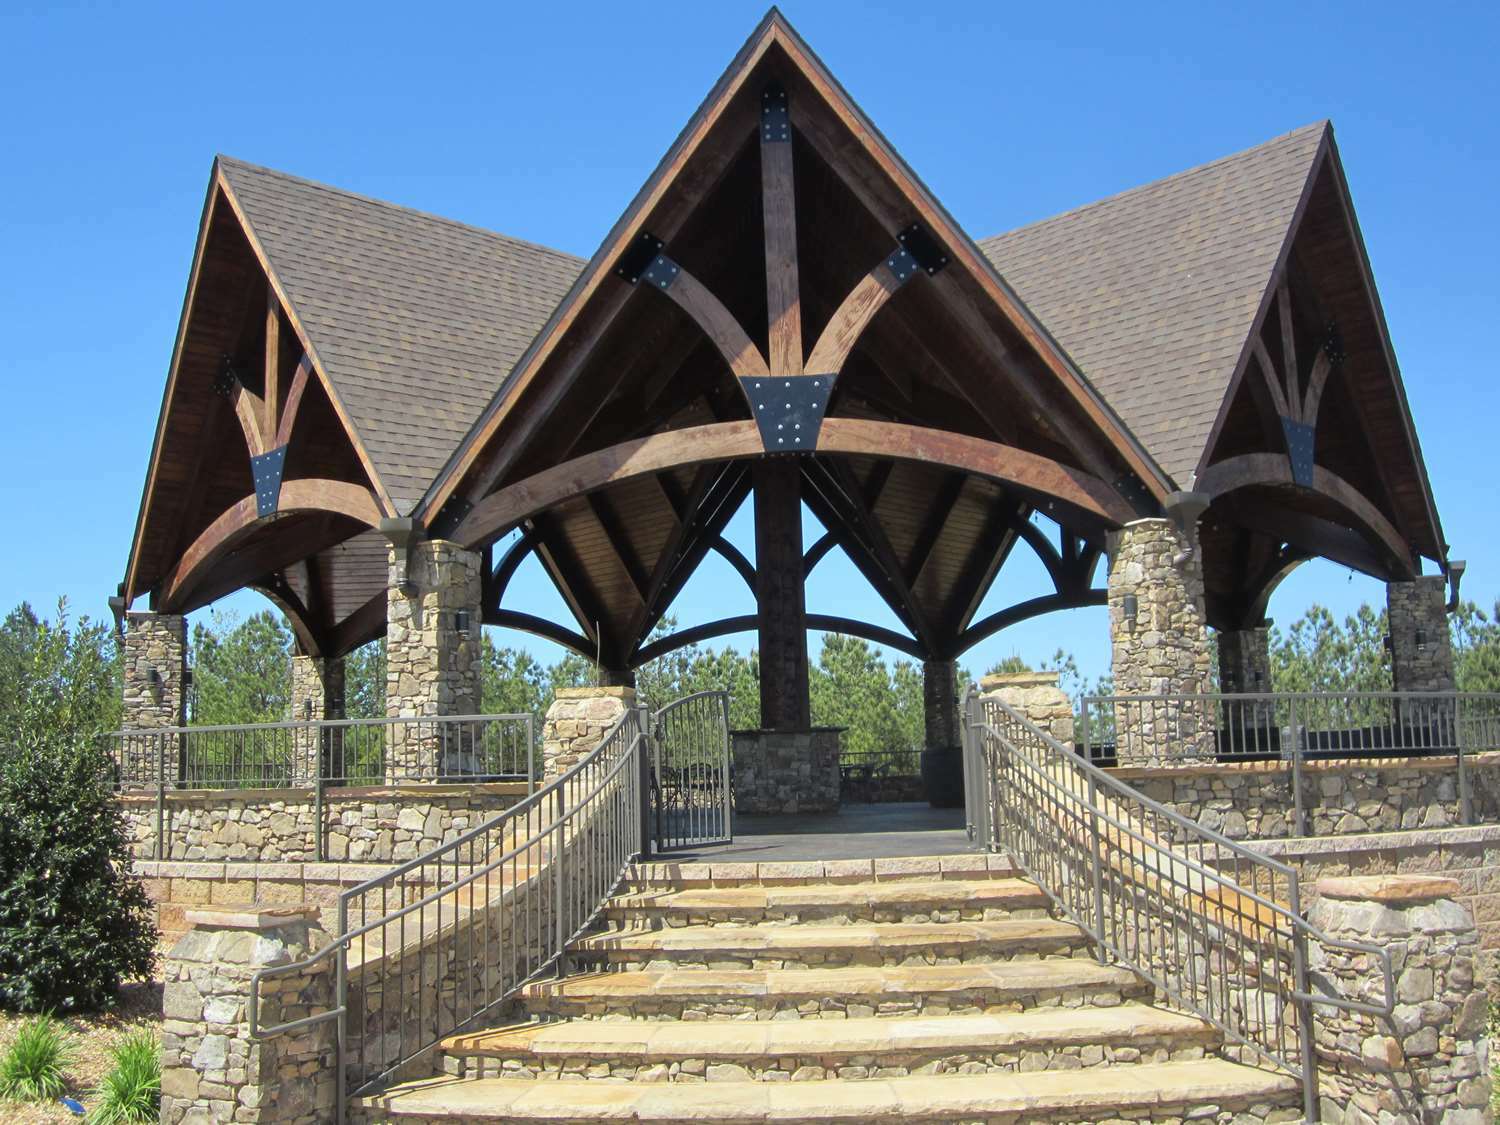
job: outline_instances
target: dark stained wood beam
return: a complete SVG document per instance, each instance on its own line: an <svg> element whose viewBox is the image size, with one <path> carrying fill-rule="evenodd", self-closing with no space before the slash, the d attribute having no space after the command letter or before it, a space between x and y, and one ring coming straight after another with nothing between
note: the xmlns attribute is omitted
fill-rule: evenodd
<svg viewBox="0 0 1500 1125"><path fill-rule="evenodd" d="M1373 544L1387 556L1392 577L1408 578L1417 573L1414 553L1390 522L1369 499L1347 482L1322 466L1314 465L1312 491L1335 503L1345 511ZM1274 485L1297 489L1287 457L1280 454L1255 453L1236 456L1214 464L1198 476L1196 488L1216 498L1243 488L1259 485Z"/></svg>
<svg viewBox="0 0 1500 1125"><path fill-rule="evenodd" d="M1294 510L1284 504L1257 498L1253 494L1231 493L1216 500L1209 510L1209 518L1220 520L1275 541L1289 543L1310 556L1324 558L1377 578L1390 578L1390 570L1384 554L1373 546L1366 535L1323 518Z"/></svg>
<svg viewBox="0 0 1500 1125"><path fill-rule="evenodd" d="M276 428L273 448L288 444L306 391L312 375L312 365L310 359L304 354L297 366L289 386L279 422Z"/></svg>
<svg viewBox="0 0 1500 1125"><path fill-rule="evenodd" d="M535 542L535 553L584 633L597 650L603 648L604 612L597 595L587 584L585 571L558 531L549 513L539 513L531 519L529 530Z"/></svg>
<svg viewBox="0 0 1500 1125"><path fill-rule="evenodd" d="M491 600L496 608L500 607L510 582L519 567L532 552L535 544L530 531L523 531L494 567L490 579Z"/></svg>
<svg viewBox="0 0 1500 1125"><path fill-rule="evenodd" d="M768 322L767 362L776 376L803 374L803 351L792 143L789 126L784 124L790 111L785 90L774 84L762 92L762 121L760 145Z"/></svg>
<svg viewBox="0 0 1500 1125"><path fill-rule="evenodd" d="M882 260L845 297L820 334L808 359L807 368L811 373L837 375L869 323L901 285Z"/></svg>
<svg viewBox="0 0 1500 1125"><path fill-rule="evenodd" d="M656 434L612 446L553 467L500 490L477 504L454 532L454 539L475 550L521 521L568 498L642 475L711 462L757 458L765 452L756 422L747 420L709 424ZM1085 519L1116 526L1136 517L1133 508L1110 486L1087 473L1024 450L979 438L886 422L834 417L824 419L817 452L916 461L967 471L1057 500Z"/></svg>
<svg viewBox="0 0 1500 1125"><path fill-rule="evenodd" d="M1297 420L1298 416L1289 402L1277 367L1272 360L1259 331L1254 336L1252 343L1253 354L1262 377L1262 385L1269 394L1276 411L1280 416Z"/></svg>
<svg viewBox="0 0 1500 1125"><path fill-rule="evenodd" d="M905 576L908 587L915 587L946 525L962 495L967 478L962 474L955 473L948 476L934 497L927 516L919 530L914 546L905 568Z"/></svg>
<svg viewBox="0 0 1500 1125"><path fill-rule="evenodd" d="M752 591L755 589L755 568L741 551L721 535L716 536L713 545L713 550L726 560L736 571Z"/></svg>
<svg viewBox="0 0 1500 1125"><path fill-rule="evenodd" d="M822 559L832 550L839 545L837 537L830 531L825 531L823 535L810 547L804 557L804 578L809 575Z"/></svg>
<svg viewBox="0 0 1500 1125"><path fill-rule="evenodd" d="M1025 620L1061 609L1077 608L1107 604L1107 591L1102 589L1091 589L1080 592L1056 593L1029 599L992 614L968 627L959 637L957 643L958 655L1005 628Z"/></svg>
<svg viewBox="0 0 1500 1125"><path fill-rule="evenodd" d="M802 473L795 459L762 457L753 463L757 622L760 669L760 725L766 730L795 732L808 729L811 725L805 593L802 571Z"/></svg>
<svg viewBox="0 0 1500 1125"><path fill-rule="evenodd" d="M286 619L295 639L298 654L316 657L323 655L323 646L313 626L312 615L285 580L273 580L264 583L252 584L247 588L255 590L272 602L280 611Z"/></svg>
<svg viewBox="0 0 1500 1125"><path fill-rule="evenodd" d="M1277 300L1282 346L1282 373L1285 386L1285 401L1299 412L1294 417L1300 420L1301 397L1299 383L1299 371L1296 353L1293 308L1286 275L1284 270L1277 286Z"/></svg>
<svg viewBox="0 0 1500 1125"><path fill-rule="evenodd" d="M756 615L740 615L679 630L660 638L641 648L636 657L636 667L683 647L734 633L755 631L757 620ZM923 659L922 650L915 640L884 627L844 617L820 614L807 614L806 621L809 630L838 633L858 637L890 647L918 659Z"/></svg>
<svg viewBox="0 0 1500 1125"><path fill-rule="evenodd" d="M498 608L486 608L484 616L484 624L524 631L553 641L574 652L593 660L595 656L595 649L590 639L562 625L541 617L520 611Z"/></svg>
<svg viewBox="0 0 1500 1125"><path fill-rule="evenodd" d="M281 345L281 320L280 301L273 286L268 281L266 288L266 309L265 314L263 410L261 429L262 434L273 434L277 432L281 397L280 373Z"/></svg>
<svg viewBox="0 0 1500 1125"><path fill-rule="evenodd" d="M715 295L687 270L678 266L679 273L669 287L659 290L671 299L693 319L714 344L737 377L765 377L769 372L767 362L738 321Z"/></svg>
<svg viewBox="0 0 1500 1125"><path fill-rule="evenodd" d="M995 579L1019 539L1018 528L1027 523L1027 506L1011 497L1001 497L993 506L985 525L955 585L945 633L955 643L958 636L970 625ZM951 659L958 654L949 646L939 654L940 658Z"/></svg>
<svg viewBox="0 0 1500 1125"><path fill-rule="evenodd" d="M1316 425L1321 398L1333 366L1331 358L1326 348L1319 350L1309 376L1309 383L1302 407L1302 418L1308 425Z"/></svg>
<svg viewBox="0 0 1500 1125"><path fill-rule="evenodd" d="M718 485L711 491L694 518L691 533L648 615L643 628L635 637L635 643L639 643L647 637L667 611L706 555L720 539L722 531L749 494L751 486L749 465L737 464L729 467Z"/></svg>
<svg viewBox="0 0 1500 1125"><path fill-rule="evenodd" d="M231 506L206 528L182 556L162 585L161 604L163 611L170 612L201 579L216 559L226 552L250 529L263 523L257 508L256 496L252 493ZM325 511L347 516L371 527L378 526L383 513L373 491L366 487L345 482L320 479L297 479L282 482L278 514L302 511Z"/></svg>
<svg viewBox="0 0 1500 1125"><path fill-rule="evenodd" d="M325 655L335 658L342 657L364 644L384 634L387 620L387 591L381 590L329 631L324 643Z"/></svg>
<svg viewBox="0 0 1500 1125"><path fill-rule="evenodd" d="M704 465L695 472L691 486L686 495L680 495L672 479L666 473L653 475L669 507L673 511L676 522L647 582L646 596L630 627L631 636L638 639L647 636L654 625L653 612L662 602L662 594L690 543L698 514L716 483L723 481L724 466Z"/></svg>

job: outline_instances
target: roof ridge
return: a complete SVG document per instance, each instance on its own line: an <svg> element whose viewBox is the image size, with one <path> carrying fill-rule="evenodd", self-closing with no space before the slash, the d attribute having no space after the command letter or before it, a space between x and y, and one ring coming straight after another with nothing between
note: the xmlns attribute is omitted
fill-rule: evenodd
<svg viewBox="0 0 1500 1125"><path fill-rule="evenodd" d="M540 243L410 206L382 199L237 158L220 152L215 158L216 164L271 176L300 186L328 193L361 203L404 213L418 218L501 241L519 247L551 255L570 262L585 263L587 259Z"/></svg>
<svg viewBox="0 0 1500 1125"><path fill-rule="evenodd" d="M1331 128L1331 119L1324 118L1278 135L1257 144L1191 167L1074 207L1070 209L976 240L981 246L1055 222L1076 217L1080 214L1112 204L1137 195L1155 190L1170 182L1184 182L1196 176L1218 169L1232 161L1239 160L1314 131L1322 131Z"/></svg>

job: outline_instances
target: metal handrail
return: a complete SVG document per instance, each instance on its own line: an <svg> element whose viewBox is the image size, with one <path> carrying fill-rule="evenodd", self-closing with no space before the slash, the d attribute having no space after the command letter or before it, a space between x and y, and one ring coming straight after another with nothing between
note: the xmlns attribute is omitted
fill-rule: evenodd
<svg viewBox="0 0 1500 1125"><path fill-rule="evenodd" d="M469 1026L547 971L565 962L567 945L591 925L641 849L643 786L650 719L642 709L631 709L603 737L599 745L566 772L513 807L459 837L340 894L338 937L302 961L260 969L252 978L248 1006L251 1037L265 1038L317 1023L337 1020L337 1120L343 1122L346 1097L373 1089L446 1036ZM261 982L302 972L332 958L336 972L335 1004L328 1010L272 1027L259 1025ZM429 984L425 977L429 959L447 971ZM369 941L378 932L378 958L370 959ZM360 985L358 1006L351 1001L351 978ZM441 1010L446 993L451 993L451 1016ZM372 996L380 1001L372 1032ZM392 927L398 927L396 943L386 946ZM394 991L394 1020L386 1009ZM350 966L358 942L358 967Z"/></svg>
<svg viewBox="0 0 1500 1125"><path fill-rule="evenodd" d="M1282 761L1290 771L1293 809L1286 821L1288 835L1306 835L1309 828L1302 773L1307 762L1405 757L1453 758L1457 775L1457 818L1466 825L1476 822L1469 762L1475 753L1500 747L1500 693L1451 692L1318 692L1133 694L1081 697L1079 705L1079 741L1084 755L1092 763L1113 759L1122 765L1179 765L1193 762Z"/></svg>
<svg viewBox="0 0 1500 1125"><path fill-rule="evenodd" d="M1319 1005L1391 1018L1395 999L1394 973L1388 949L1331 938L1304 919L1297 871L1180 815L1079 756L1001 700L971 693L965 705L964 743L970 836L987 849L1007 851L1064 915L1090 935L1102 955L1142 975L1170 1000L1217 1027L1231 1042L1301 1079L1307 1120L1317 1119L1317 1081L1311 1009ZM1370 1003L1312 988L1308 960L1309 942L1368 956L1381 969L1384 1002ZM1286 1007L1295 1007L1295 1026L1288 1026Z"/></svg>

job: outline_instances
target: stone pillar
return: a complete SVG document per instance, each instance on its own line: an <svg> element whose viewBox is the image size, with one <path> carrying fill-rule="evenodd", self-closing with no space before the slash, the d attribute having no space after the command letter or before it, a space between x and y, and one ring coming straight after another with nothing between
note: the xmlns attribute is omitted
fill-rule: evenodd
<svg viewBox="0 0 1500 1125"><path fill-rule="evenodd" d="M1454 880L1417 875L1387 875L1327 879L1317 883L1318 898L1308 915L1311 923L1331 938L1388 948L1396 976L1396 1004L1393 1020L1320 1006L1315 1008L1315 1045L1320 1061L1322 1121L1331 1125L1351 1125L1382 1121L1442 1122L1446 1125L1478 1125L1489 1122L1490 1075L1486 993L1473 982L1479 942L1471 914L1455 900L1460 885ZM1308 954L1313 976L1326 980L1336 994L1373 1003L1383 1000L1384 982L1370 956L1313 943Z"/></svg>
<svg viewBox="0 0 1500 1125"><path fill-rule="evenodd" d="M329 937L316 921L317 907L227 907L191 908L185 917L192 929L177 942L166 959L161 1059L161 1121L166 1125L228 1121L282 1125L309 1125L330 1120L334 1115L336 1024L330 1020L269 1039L251 1040L246 1006L251 978L259 968L298 961L326 946ZM334 1008L333 959L325 959L303 972L262 982L258 1018L261 1026L273 1026Z"/></svg>
<svg viewBox="0 0 1500 1125"><path fill-rule="evenodd" d="M731 736L735 812L758 815L837 812L840 799L841 728L817 727L796 731L734 731Z"/></svg>
<svg viewBox="0 0 1500 1125"><path fill-rule="evenodd" d="M1073 703L1059 685L1059 673L1054 671L990 674L980 680L981 695L993 696L1001 700L1065 746L1071 747L1074 741L1075 723Z"/></svg>
<svg viewBox="0 0 1500 1125"><path fill-rule="evenodd" d="M1272 690L1269 639L1269 623L1257 627L1237 630L1220 630L1217 634L1219 660L1220 688L1225 693L1268 693Z"/></svg>
<svg viewBox="0 0 1500 1125"><path fill-rule="evenodd" d="M326 719L341 719L345 717L345 666L342 658L329 659L299 654L292 655L289 721L296 723L319 722ZM341 778L345 772L340 761L330 761L334 744L341 743L334 732L305 727L294 730L296 780L310 780L319 776Z"/></svg>
<svg viewBox="0 0 1500 1125"><path fill-rule="evenodd" d="M1388 615L1393 687L1396 692L1452 692L1456 684L1446 605L1446 578L1435 575L1387 583Z"/></svg>
<svg viewBox="0 0 1500 1125"><path fill-rule="evenodd" d="M599 745L603 737L636 702L635 688L623 686L559 688L543 722L542 733L543 781L550 781L563 773Z"/></svg>
<svg viewBox="0 0 1500 1125"><path fill-rule="evenodd" d="M446 540L415 541L408 547L404 573L396 546L390 550L387 627L386 713L388 717L438 717L476 714L480 702L481 556ZM459 748L462 741L444 723L395 724L390 731L386 751L386 773L388 781L432 781L474 772Z"/></svg>
<svg viewBox="0 0 1500 1125"><path fill-rule="evenodd" d="M761 706L761 725L765 730L806 731L811 725L809 691L799 467L794 460L770 458L756 461L753 467Z"/></svg>
<svg viewBox="0 0 1500 1125"><path fill-rule="evenodd" d="M185 616L138 612L126 613L126 630L123 643L123 725L125 729L154 729L186 725L187 659L187 622Z"/></svg>
<svg viewBox="0 0 1500 1125"><path fill-rule="evenodd" d="M923 663L923 676L925 749L929 751L943 751L961 747L961 737L958 708L957 662L953 660L928 660Z"/></svg>
<svg viewBox="0 0 1500 1125"><path fill-rule="evenodd" d="M1108 577L1108 604L1111 634L1113 683L1116 695L1197 695L1209 690L1211 661L1206 621L1202 564L1196 533L1184 534L1173 521L1161 517L1134 521L1119 531ZM1115 730L1119 765L1169 764L1212 754L1212 715L1205 706L1177 703L1148 705L1116 703Z"/></svg>

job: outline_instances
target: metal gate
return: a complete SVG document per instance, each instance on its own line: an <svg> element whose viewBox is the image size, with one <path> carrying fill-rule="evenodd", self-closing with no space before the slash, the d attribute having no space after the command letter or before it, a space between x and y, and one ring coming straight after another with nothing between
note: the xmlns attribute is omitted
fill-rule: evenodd
<svg viewBox="0 0 1500 1125"><path fill-rule="evenodd" d="M687 696L657 711L653 721L651 790L655 845L660 851L729 842L731 838L731 790L728 692L709 691Z"/></svg>

